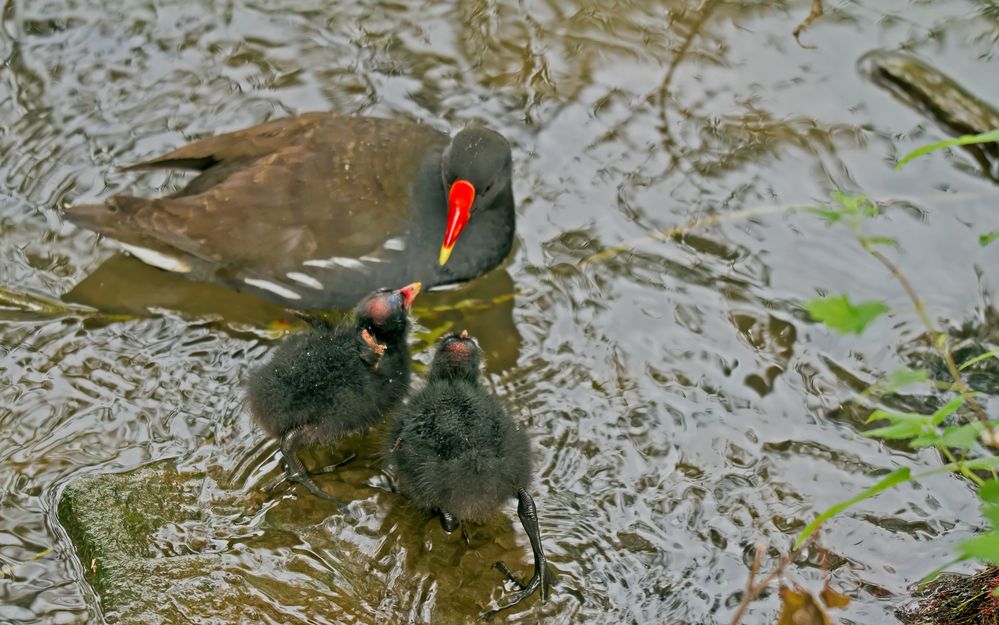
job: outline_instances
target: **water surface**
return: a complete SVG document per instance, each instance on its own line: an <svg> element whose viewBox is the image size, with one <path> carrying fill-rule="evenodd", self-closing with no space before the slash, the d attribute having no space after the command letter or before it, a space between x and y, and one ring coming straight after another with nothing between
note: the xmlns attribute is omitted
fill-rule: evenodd
<svg viewBox="0 0 999 625"><path fill-rule="evenodd" d="M779 553L820 510L871 485L875 476L901 466L936 467L940 458L861 438L865 411L852 404L859 389L921 350L922 331L900 287L840 229L827 227L811 215L779 211L702 228L676 240L646 240L650 232L741 209L820 202L837 188L893 199L875 229L898 238L897 256L936 319L949 328L984 323L997 285L997 247L979 248L976 235L999 228L997 189L962 153L937 154L893 172L898 155L944 135L936 125L863 78L856 61L872 49L903 50L921 57L983 100L999 107L999 11L992 0L868 0L835 4L802 38L815 49L799 48L790 35L809 2L505 0L435 3L208 0L6 0L0 41L0 286L135 317L120 321L0 310L0 566L13 568L0 583L0 622L84 623L97 619L100 611L53 513L61 487L78 475L131 469L166 457L207 475L202 498L238 502L205 521L218 548L261 587L260 610L276 621L316 622L310 605L331 602L352 622L458 622L503 595L490 563L499 556L526 572L530 554L514 511L475 531L468 546L379 487L377 435L349 442L362 458L322 484L355 501L356 525L298 491L265 501L258 489L281 470L278 450L253 429L242 395L241 382L273 345L264 330L282 311L266 302L163 275L119 254L111 243L61 221L59 207L124 191L165 194L184 182L180 174L120 174L115 169L207 135L297 112L324 110L408 118L451 131L475 120L502 131L515 145L518 244L506 266L462 289L420 298L418 348L446 326L471 329L487 350L490 382L536 444L538 472L534 487L545 545L561 582L547 606L531 599L505 617L514 622L728 623L739 599L756 542ZM943 476L884 494L827 525L821 542L831 552L835 584L854 599L840 615L843 623L887 623L913 582L949 558L955 545L981 526L973 491L961 480ZM801 304L821 292L885 299L893 309L862 337L838 337L808 321ZM774 621L778 602L773 595L753 604L745 623ZM280 529L293 520L314 530L289 539ZM815 553L796 575L820 579Z"/></svg>

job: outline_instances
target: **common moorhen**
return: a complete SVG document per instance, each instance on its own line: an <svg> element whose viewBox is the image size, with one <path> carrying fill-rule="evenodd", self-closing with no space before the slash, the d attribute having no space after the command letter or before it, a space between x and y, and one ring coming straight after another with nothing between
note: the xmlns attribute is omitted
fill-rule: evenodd
<svg viewBox="0 0 999 625"><path fill-rule="evenodd" d="M526 433L518 428L500 404L480 383L480 347L466 332L442 337L433 360L427 386L413 396L392 427L388 442L386 461L396 472L399 491L418 507L439 514L442 526L448 533L457 528L461 520L482 521L493 515L512 497L517 497L519 518L530 540L534 557L534 574L527 584L522 584L501 562L496 565L522 590L503 605L484 614L488 616L517 604L540 589L542 601L547 600L551 576L542 547L536 507L527 490L532 474L531 449Z"/></svg>
<svg viewBox="0 0 999 625"><path fill-rule="evenodd" d="M125 169L180 168L201 172L184 189L162 199L115 195L104 204L72 206L65 211L70 221L112 238L144 262L200 280L215 281L238 290L247 290L296 308L350 307L369 291L372 283L396 287L419 280L427 287L470 280L501 263L511 249L515 227L511 147L502 135L481 127L469 127L450 137L425 125L406 121L323 113L307 113L208 138Z"/></svg>
<svg viewBox="0 0 999 625"><path fill-rule="evenodd" d="M418 282L394 291L382 288L358 303L353 324L334 325L324 319L301 314L311 325L310 331L293 335L280 344L268 362L251 372L248 387L251 412L264 431L272 437L279 438L289 480L302 483L316 496L335 501L311 480L296 452L299 447L332 442L346 435L369 427L398 405L408 391L410 375L410 355L407 343L409 324L408 312L422 285Z"/></svg>

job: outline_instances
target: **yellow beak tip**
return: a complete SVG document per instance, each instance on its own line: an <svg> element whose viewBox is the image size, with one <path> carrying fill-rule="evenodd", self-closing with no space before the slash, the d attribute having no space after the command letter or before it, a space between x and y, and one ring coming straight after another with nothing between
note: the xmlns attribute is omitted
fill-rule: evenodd
<svg viewBox="0 0 999 625"><path fill-rule="evenodd" d="M442 247L440 251L439 262L439 266L444 266L447 262L452 252L452 248Z"/></svg>

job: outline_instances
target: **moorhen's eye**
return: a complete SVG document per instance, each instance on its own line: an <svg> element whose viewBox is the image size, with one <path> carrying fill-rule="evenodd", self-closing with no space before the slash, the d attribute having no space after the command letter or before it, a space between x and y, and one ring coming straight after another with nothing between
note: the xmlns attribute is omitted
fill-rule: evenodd
<svg viewBox="0 0 999 625"><path fill-rule="evenodd" d="M493 187L493 181L489 182L485 189L485 193L486 193L490 192Z"/></svg>

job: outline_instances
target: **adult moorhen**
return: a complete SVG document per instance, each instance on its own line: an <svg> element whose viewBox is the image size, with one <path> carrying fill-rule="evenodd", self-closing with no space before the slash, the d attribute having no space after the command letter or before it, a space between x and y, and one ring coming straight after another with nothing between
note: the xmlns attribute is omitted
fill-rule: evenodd
<svg viewBox="0 0 999 625"><path fill-rule="evenodd" d="M519 518L529 538L534 556L534 574L527 584L523 584L501 563L496 564L521 590L505 604L484 614L488 616L517 604L540 589L542 602L547 599L552 577L542 547L536 507L527 490L532 474L531 450L526 434L518 428L499 402L482 387L479 373L480 349L476 341L465 332L443 337L434 356L427 386L414 395L393 426L388 441L386 463L395 470L399 491L418 507L439 514L442 526L448 533L457 528L461 520L482 521L493 515L512 497L517 497Z"/></svg>
<svg viewBox="0 0 999 625"><path fill-rule="evenodd" d="M353 325L334 325L323 319L302 314L312 327L310 331L290 336L276 349L268 362L251 372L248 387L251 412L264 431L272 437L279 438L289 480L302 483L316 496L335 501L311 480L296 452L299 447L332 442L348 434L369 427L398 405L408 391L410 375L410 355L407 343L409 324L408 312L421 286L418 282L397 290L379 289L357 305Z"/></svg>
<svg viewBox="0 0 999 625"><path fill-rule="evenodd" d="M369 291L371 283L396 287L419 280L427 287L470 280L501 263L511 249L515 226L511 147L504 137L483 127L466 127L451 138L433 128L413 122L325 113L307 113L208 138L125 169L180 168L201 172L184 189L167 197L151 199L118 194L104 204L72 206L65 211L70 221L114 239L144 262L200 280L219 282L237 290L247 290L296 308L350 307Z"/></svg>

